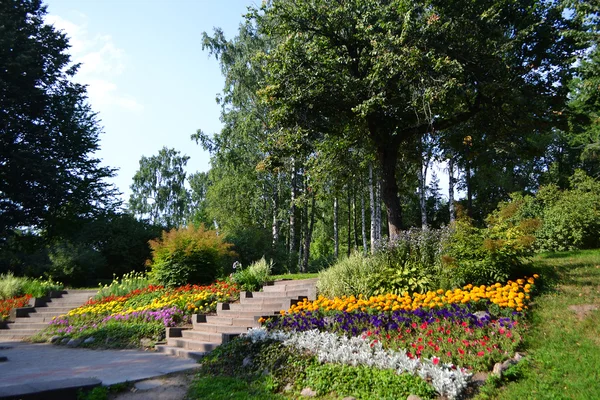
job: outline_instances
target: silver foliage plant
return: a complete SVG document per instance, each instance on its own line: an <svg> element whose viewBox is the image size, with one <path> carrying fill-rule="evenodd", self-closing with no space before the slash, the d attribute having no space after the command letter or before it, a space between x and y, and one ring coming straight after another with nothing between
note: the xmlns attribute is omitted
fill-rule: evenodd
<svg viewBox="0 0 600 400"><path fill-rule="evenodd" d="M391 369L401 373L406 372L419 375L423 379L431 379L432 385L439 394L452 399L458 397L467 386L472 374L460 369L452 369L451 365L440 363L436 365L432 359L410 359L406 353L383 349L381 343L358 337L347 338L331 333L315 330L300 332L286 332L278 331L268 332L263 328L251 328L246 335L254 342L270 339L280 341L285 345L315 353L320 362L338 363L356 366L361 365L383 369Z"/></svg>

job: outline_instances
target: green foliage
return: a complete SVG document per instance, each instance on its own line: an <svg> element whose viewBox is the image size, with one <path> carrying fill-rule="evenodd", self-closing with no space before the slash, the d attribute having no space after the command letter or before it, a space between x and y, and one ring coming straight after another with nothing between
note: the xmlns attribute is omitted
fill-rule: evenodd
<svg viewBox="0 0 600 400"><path fill-rule="evenodd" d="M535 248L539 251L562 251L600 247L600 237L598 233L600 229L600 181L588 176L582 170L578 170L569 178L570 188L562 190L557 186L552 184L541 187L535 196L524 196L514 193L510 202L501 204L498 212L515 211L508 219L514 224L520 224L532 218L541 220L541 226L535 232L536 241Z"/></svg>
<svg viewBox="0 0 600 400"><path fill-rule="evenodd" d="M44 280L42 278L34 279L14 276L11 271L0 275L0 300L5 300L14 297L29 294L33 297L38 298L45 297L52 291L58 291L63 289L63 285L61 283L53 281L52 279Z"/></svg>
<svg viewBox="0 0 600 400"><path fill-rule="evenodd" d="M339 397L350 396L367 400L389 399L388 400L405 398L412 394L424 399L432 399L436 397L436 393L432 386L419 377L407 374L398 375L395 371L385 370L364 366L352 366L336 364L315 364L307 367L303 386L308 387L316 391L318 395L325 395L333 392Z"/></svg>
<svg viewBox="0 0 600 400"><path fill-rule="evenodd" d="M18 296L24 294L23 289L24 279L14 276L10 271L8 273L0 275L0 300L4 300Z"/></svg>
<svg viewBox="0 0 600 400"><path fill-rule="evenodd" d="M270 278L273 264L272 260L268 263L263 256L260 260L253 263L247 268L236 271L232 274L231 279L234 283L240 285L241 290L248 291L258 291Z"/></svg>
<svg viewBox="0 0 600 400"><path fill-rule="evenodd" d="M95 340L91 343L82 345L91 348L113 348L117 349L130 348L139 348L141 339L148 338L157 341L164 339L165 331L165 327L161 321L155 322L133 322L123 323L119 321L109 321L108 323L95 329L83 329L82 331L74 330L70 337L77 339L85 339L88 337L93 336Z"/></svg>
<svg viewBox="0 0 600 400"><path fill-rule="evenodd" d="M186 177L185 167L189 158L188 156L180 156L177 150L163 147L156 156L147 157L143 156L139 162L140 167L133 178L133 182L131 186L132 193L129 202L129 210L142 219L146 219L153 224L169 228L183 225L186 220L190 195L184 185Z"/></svg>
<svg viewBox="0 0 600 400"><path fill-rule="evenodd" d="M249 265L261 259L261 257L266 257L273 260L273 268L278 269L278 272L284 272L283 267L285 264L286 258L285 249L282 249L279 245L274 248L272 242L272 238L269 232L262 227L258 227L249 225L243 225L227 230L225 241L233 244L233 249L239 256L238 261L243 265Z"/></svg>
<svg viewBox="0 0 600 400"><path fill-rule="evenodd" d="M23 291L25 294L29 294L33 297L38 298L48 296L51 291L59 291L63 289L62 283L53 281L51 278L45 280L41 278L37 279L32 279L28 278L24 280Z"/></svg>
<svg viewBox="0 0 600 400"><path fill-rule="evenodd" d="M542 227L537 233L538 240L536 247L542 251L559 251L590 248L595 248L600 246L600 203L600 182L586 175L581 171L577 171L570 179L570 190L559 191L554 187L545 188L546 197L540 202L536 199L530 199L534 204L529 207L541 209L539 216L543 221ZM550 192L554 196L547 196Z"/></svg>
<svg viewBox="0 0 600 400"><path fill-rule="evenodd" d="M123 275L120 279L114 278L110 285L105 285L101 287L98 293L95 297L96 300L113 295L116 296L122 296L135 290L147 287L151 283L145 273L132 271L132 272Z"/></svg>
<svg viewBox="0 0 600 400"><path fill-rule="evenodd" d="M414 229L402 232L393 242L388 242L379 249L374 257L373 262L375 266L373 275L370 282L374 294L394 293L399 294L406 292L422 292L437 288L438 282L437 277L440 267L440 257L442 249L442 244L448 233L447 229L432 230Z"/></svg>
<svg viewBox="0 0 600 400"><path fill-rule="evenodd" d="M164 231L159 239L150 241L150 246L152 250L152 259L149 264L150 270L148 277L154 283L171 287L193 283L209 284L222 274L224 267L235 254L231 249L232 245L224 241L215 231L207 230L202 225L198 227L189 226L185 228L173 229L169 231Z"/></svg>
<svg viewBox="0 0 600 400"><path fill-rule="evenodd" d="M49 250L49 258L51 264L46 274L53 279L59 280L70 286L84 286L92 282L96 272L106 262L102 254L92 248L88 245L80 243L74 243L67 241L62 241L52 246Z"/></svg>
<svg viewBox="0 0 600 400"><path fill-rule="evenodd" d="M319 279L317 285L317 289L320 294L329 297L340 297L344 295L355 295L362 294L366 296L373 294L373 288L371 284L372 277L375 269L375 265L370 257L365 257L358 253L353 253L348 257L340 260L329 268L319 273Z"/></svg>
<svg viewBox="0 0 600 400"><path fill-rule="evenodd" d="M376 254L365 257L357 253L339 261L328 269L320 273L317 286L320 294L330 297L349 295L359 295L368 296L385 293L421 292L436 287L438 283L438 273L440 269L440 256L442 248L442 242L448 235L447 230L426 230L414 229L401 232L395 241L379 245Z"/></svg>
<svg viewBox="0 0 600 400"><path fill-rule="evenodd" d="M73 63L67 51L70 46L66 34L45 22L46 8L41 1L16 0L0 2L0 85L0 147L2 151L0 158L0 238L4 239L12 234L14 228L31 227L44 230L44 235L54 238L71 229L72 225L83 216L95 215L117 206L116 189L104 181L114 176L114 169L100 166L101 160L91 156L98 150L101 127L87 100L86 87L73 81L79 65Z"/></svg>
<svg viewBox="0 0 600 400"><path fill-rule="evenodd" d="M474 285L491 284L497 282L504 282L511 277L519 275L519 270L525 267L525 259L533 254L534 232L539 225L539 221L532 219L524 219L516 223L512 220L517 208L501 206L497 211L488 216L486 228L476 228L470 219L464 215L459 216L452 227L452 232L445 244L442 257L443 268L441 272L441 286L447 288L464 286L469 283Z"/></svg>

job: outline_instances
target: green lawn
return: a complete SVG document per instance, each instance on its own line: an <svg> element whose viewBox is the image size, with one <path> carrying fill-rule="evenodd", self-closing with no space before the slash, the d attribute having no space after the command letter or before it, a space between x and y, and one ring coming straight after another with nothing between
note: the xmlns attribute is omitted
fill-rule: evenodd
<svg viewBox="0 0 600 400"><path fill-rule="evenodd" d="M495 388L492 380L477 397L481 399L600 399L600 310L576 313L568 308L572 306L594 305L600 307L600 249L576 252L567 252L541 255L534 260L536 268L547 283L544 292L536 298L531 319L531 329L525 340L524 349L528 356L525 364L516 368L509 373L509 379L516 379L512 382L503 382L504 386L500 389Z"/></svg>
<svg viewBox="0 0 600 400"><path fill-rule="evenodd" d="M297 280L308 279L312 278L316 278L318 277L318 273L298 273L294 274L288 274L272 275L269 279L276 280L286 279Z"/></svg>

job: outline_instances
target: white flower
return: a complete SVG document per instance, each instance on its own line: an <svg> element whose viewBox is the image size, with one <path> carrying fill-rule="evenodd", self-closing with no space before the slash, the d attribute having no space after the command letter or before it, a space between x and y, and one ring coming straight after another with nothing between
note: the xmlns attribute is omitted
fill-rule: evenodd
<svg viewBox="0 0 600 400"><path fill-rule="evenodd" d="M320 362L339 363L355 366L362 365L382 369L391 369L400 374L406 372L418 375L424 379L429 378L437 392L450 398L457 398L468 384L471 374L459 369L451 369L452 365L434 364L432 359L410 359L405 352L401 352L383 349L380 342L372 342L362 337L353 337L349 338L331 333L314 330L302 332L292 332L288 333L280 331L267 332L265 328L251 328L246 335L254 342L270 339L282 341L284 345L308 351L315 354Z"/></svg>

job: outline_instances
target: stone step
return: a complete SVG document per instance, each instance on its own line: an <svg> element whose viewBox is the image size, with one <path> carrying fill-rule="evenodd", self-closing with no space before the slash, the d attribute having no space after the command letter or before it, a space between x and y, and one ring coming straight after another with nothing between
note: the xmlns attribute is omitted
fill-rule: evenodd
<svg viewBox="0 0 600 400"><path fill-rule="evenodd" d="M253 311L227 310L218 310L218 316L237 318L238 317L251 317L258 316L256 317L264 316L280 314L278 313L280 312L259 310Z"/></svg>
<svg viewBox="0 0 600 400"><path fill-rule="evenodd" d="M299 290L289 290L282 292L274 291L252 292L252 298L278 298L282 297L291 298L296 298L304 296L305 297L311 298L310 294L311 294L309 290L305 289Z"/></svg>
<svg viewBox="0 0 600 400"><path fill-rule="evenodd" d="M63 315L67 313L59 312L44 311L46 310L39 312L34 312L30 313L27 317L19 317L19 319L28 319L41 318L47 320L52 320L53 317L57 317Z"/></svg>
<svg viewBox="0 0 600 400"><path fill-rule="evenodd" d="M277 303L284 304L290 301L290 298L285 296L260 297L252 297L240 296L240 304L262 304ZM301 301L308 296L300 296L292 300ZM251 292L248 296L252 296Z"/></svg>
<svg viewBox="0 0 600 400"><path fill-rule="evenodd" d="M37 323L44 323L48 324L52 322L54 319L54 317L59 315L61 314L50 313L46 313L52 315L44 316L40 316L41 313L35 313L28 317L20 317L15 320L15 322Z"/></svg>
<svg viewBox="0 0 600 400"><path fill-rule="evenodd" d="M54 313L65 314L70 311L77 307L36 307L36 308L28 312L33 316L34 314L47 313Z"/></svg>
<svg viewBox="0 0 600 400"><path fill-rule="evenodd" d="M292 280L288 280L284 279L272 282L274 283L272 284L276 286L279 285L300 285L309 284L313 285L313 286L317 284L319 278L308 278L310 279Z"/></svg>
<svg viewBox="0 0 600 400"><path fill-rule="evenodd" d="M222 344L224 340L223 333L217 332L211 332L191 330L185 330L181 332L181 338L201 342L213 343L217 343ZM171 337L168 338L171 339Z"/></svg>
<svg viewBox="0 0 600 400"><path fill-rule="evenodd" d="M264 286L262 292L275 292L280 293L288 291L305 290L309 291L315 288L315 284L301 284L293 285L284 284L280 285L276 285Z"/></svg>
<svg viewBox="0 0 600 400"><path fill-rule="evenodd" d="M40 330L34 329L20 329L10 328L8 329L4 329L0 330L0 341L4 339L22 339L30 337L36 334Z"/></svg>
<svg viewBox="0 0 600 400"><path fill-rule="evenodd" d="M193 330L196 331L209 332L216 333L220 333L239 334L247 332L248 327L241 326L227 325L223 325L211 323L205 322L207 323L201 323L195 324Z"/></svg>
<svg viewBox="0 0 600 400"><path fill-rule="evenodd" d="M183 338L167 338L167 346L169 346L206 353L210 352L216 348L221 344L219 343L205 342L201 342L194 340Z"/></svg>
<svg viewBox="0 0 600 400"><path fill-rule="evenodd" d="M10 330L21 329L39 331L46 328L49 324L48 322L35 322L23 321L19 318L13 323L9 325L7 325L7 329Z"/></svg>
<svg viewBox="0 0 600 400"><path fill-rule="evenodd" d="M244 327L258 327L260 324L257 322L255 317L241 317L237 318L217 316L206 316L206 322L214 324L235 326Z"/></svg>
<svg viewBox="0 0 600 400"><path fill-rule="evenodd" d="M255 311L261 313L270 313L274 311L278 312L283 309L289 309L289 304L286 308L282 303L278 302L278 303L249 304L236 303L232 303L228 304L229 310L238 311Z"/></svg>
<svg viewBox="0 0 600 400"><path fill-rule="evenodd" d="M159 352L179 357L184 358L199 360L205 356L208 352L202 352L194 350L185 349L166 345L157 345L155 349Z"/></svg>

